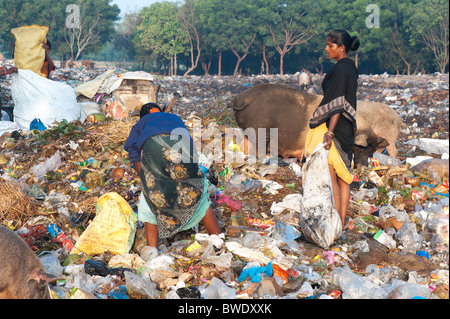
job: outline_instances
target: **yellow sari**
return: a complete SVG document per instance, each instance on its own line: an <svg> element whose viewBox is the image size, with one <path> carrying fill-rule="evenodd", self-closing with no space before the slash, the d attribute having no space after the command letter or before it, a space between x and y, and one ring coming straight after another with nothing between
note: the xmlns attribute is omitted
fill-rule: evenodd
<svg viewBox="0 0 450 319"><path fill-rule="evenodd" d="M328 162L329 165L333 166L335 170L338 177L346 183L349 184L353 181L353 175L349 172L344 163L335 146L334 141L329 151ZM325 122L317 127L309 130L306 138L305 155L307 156L312 153L315 148L318 144L323 142L324 135L328 130Z"/></svg>

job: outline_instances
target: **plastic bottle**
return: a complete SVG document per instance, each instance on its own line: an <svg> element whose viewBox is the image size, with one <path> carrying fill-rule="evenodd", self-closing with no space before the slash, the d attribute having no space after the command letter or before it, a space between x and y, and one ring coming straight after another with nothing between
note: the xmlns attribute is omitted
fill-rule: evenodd
<svg viewBox="0 0 450 319"><path fill-rule="evenodd" d="M374 236L373 238L390 249L392 249L396 248L396 243L394 239L382 230L379 230Z"/></svg>

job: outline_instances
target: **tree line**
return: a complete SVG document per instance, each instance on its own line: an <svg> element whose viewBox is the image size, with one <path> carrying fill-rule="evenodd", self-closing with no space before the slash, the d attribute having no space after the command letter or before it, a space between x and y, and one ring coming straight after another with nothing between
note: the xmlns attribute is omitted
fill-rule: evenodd
<svg viewBox="0 0 450 319"><path fill-rule="evenodd" d="M186 0L181 3L164 1L142 8L139 12L127 13L120 22L120 9L109 0L0 0L0 52L11 52L13 39L9 29L22 25L42 24L50 26L48 37L52 43L52 54L63 60L89 58L116 61L136 62L138 68L156 73L172 75L205 74L229 75L250 74L283 74L306 70L319 73L327 70L331 65L324 52L326 34L333 29L345 29L353 36L357 36L361 43L360 49L352 55L358 65L360 73L392 73L403 74L448 72L449 58L449 2L444 0L337 0L333 1L325 0Z"/></svg>

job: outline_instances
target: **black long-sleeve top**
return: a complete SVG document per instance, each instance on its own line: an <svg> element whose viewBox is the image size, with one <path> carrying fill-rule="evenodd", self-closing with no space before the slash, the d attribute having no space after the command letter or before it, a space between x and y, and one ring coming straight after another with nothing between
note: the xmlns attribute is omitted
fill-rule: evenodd
<svg viewBox="0 0 450 319"><path fill-rule="evenodd" d="M358 71L353 60L349 58L344 58L339 60L331 70L326 75L322 83L324 96L310 121L310 128L314 128L326 122L328 128L331 117L338 113L342 113L334 130L334 141L337 149L348 169L351 164L356 128L356 116L357 102L356 93L357 87Z"/></svg>

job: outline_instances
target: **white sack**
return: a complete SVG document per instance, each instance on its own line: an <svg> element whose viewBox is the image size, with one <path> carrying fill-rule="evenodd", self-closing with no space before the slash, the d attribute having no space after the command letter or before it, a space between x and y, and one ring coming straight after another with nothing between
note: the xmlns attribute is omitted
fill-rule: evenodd
<svg viewBox="0 0 450 319"><path fill-rule="evenodd" d="M12 74L11 94L15 105L14 110L14 121L24 130L30 130L30 124L35 118L39 118L46 127L50 126L56 121L61 121L65 119L69 122L80 119L81 113L80 107L77 104L76 95L73 89L67 84L50 80L39 75L29 70L23 70L19 69L17 74Z"/></svg>
<svg viewBox="0 0 450 319"><path fill-rule="evenodd" d="M9 115L6 111L1 110L1 114L0 121L11 121Z"/></svg>
<svg viewBox="0 0 450 319"><path fill-rule="evenodd" d="M6 133L10 133L14 131L19 130L19 127L17 123L4 120L6 121L0 121L0 136L1 136Z"/></svg>
<svg viewBox="0 0 450 319"><path fill-rule="evenodd" d="M129 72L125 73L121 76L114 74L114 70L108 70L90 81L84 83L76 87L75 89L77 96L82 95L90 99L92 99L97 93L110 94L119 88L122 83L124 79L145 80L153 81L154 79L152 75L146 72L142 71Z"/></svg>
<svg viewBox="0 0 450 319"><path fill-rule="evenodd" d="M103 82L98 91L98 93L103 93L110 94L119 88L123 81L124 80L128 79L133 80L148 80L153 82L154 78L151 74L143 71L136 71L132 72L128 72L119 77L117 76L112 76Z"/></svg>
<svg viewBox="0 0 450 319"><path fill-rule="evenodd" d="M331 180L328 165L328 152L322 147L324 146L321 142L312 153L307 158L302 170L303 172L303 196L301 202L301 209L299 221L300 229L307 240L325 249L327 249L342 234L342 225L341 220L335 207L334 202Z"/></svg>
<svg viewBox="0 0 450 319"><path fill-rule="evenodd" d="M76 87L75 90L77 96L82 95L90 99L92 99L98 92L104 81L110 78L117 78L117 76L113 74L115 70L108 70L103 73L99 75L94 79L86 82Z"/></svg>

